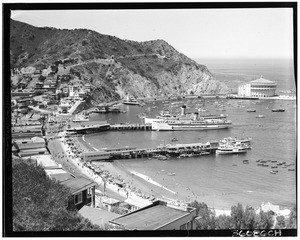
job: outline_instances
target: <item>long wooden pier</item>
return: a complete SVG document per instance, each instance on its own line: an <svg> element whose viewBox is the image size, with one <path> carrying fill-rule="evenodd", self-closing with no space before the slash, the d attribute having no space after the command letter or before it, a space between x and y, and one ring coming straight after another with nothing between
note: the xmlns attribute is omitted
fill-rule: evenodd
<svg viewBox="0 0 300 240"><path fill-rule="evenodd" d="M141 149L133 148L108 149L103 149L99 152L99 159L94 155L92 160L85 156L85 161L108 161L125 159L150 157L154 157L160 160L166 160L167 157L189 157L205 155L209 154L214 153L217 148L218 148L219 144L218 142L213 142L204 144L200 143L182 144L177 144L173 145L169 144L163 146L159 146L156 148L145 148ZM103 158L104 154L107 157ZM95 151L96 156L97 155L97 151Z"/></svg>
<svg viewBox="0 0 300 240"><path fill-rule="evenodd" d="M152 125L150 124L113 124L115 125L110 125L109 131L110 130L142 130L147 131L152 130Z"/></svg>

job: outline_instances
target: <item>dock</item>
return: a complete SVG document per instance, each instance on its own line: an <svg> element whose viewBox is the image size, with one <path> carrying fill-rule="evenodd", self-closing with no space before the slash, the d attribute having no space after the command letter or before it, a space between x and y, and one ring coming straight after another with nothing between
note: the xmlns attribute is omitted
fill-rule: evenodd
<svg viewBox="0 0 300 240"><path fill-rule="evenodd" d="M98 152L96 151L92 158L86 156L81 160L88 161L109 161L126 159L137 158L143 158L147 157L148 158L152 157L163 160L161 157L163 156L168 157L179 157L177 158L186 157L191 157L195 156L208 155L214 153L219 146L219 142L212 142L210 143L205 143L177 144L173 145L169 144L159 146L155 148L145 148L139 149L126 147L128 148L110 149L102 149ZM95 157L99 152L99 158Z"/></svg>
<svg viewBox="0 0 300 240"><path fill-rule="evenodd" d="M141 130L148 131L152 130L152 125L150 124L113 124L115 125L110 125L109 131L110 130Z"/></svg>

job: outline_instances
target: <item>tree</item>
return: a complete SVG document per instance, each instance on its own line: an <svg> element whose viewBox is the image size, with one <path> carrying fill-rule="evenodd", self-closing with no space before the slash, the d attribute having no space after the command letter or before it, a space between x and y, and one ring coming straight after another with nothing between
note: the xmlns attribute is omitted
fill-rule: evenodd
<svg viewBox="0 0 300 240"><path fill-rule="evenodd" d="M276 218L276 222L275 229L283 229L287 226L286 225L285 217L280 215L281 216L277 216Z"/></svg>
<svg viewBox="0 0 300 240"><path fill-rule="evenodd" d="M292 229L296 229L297 227L297 212L295 204L292 209L291 210L291 211L287 220L287 224L286 227Z"/></svg>
<svg viewBox="0 0 300 240"><path fill-rule="evenodd" d="M244 213L243 220L243 224L244 228L249 229L254 229L255 225L255 218L256 214L254 209L252 207L246 206Z"/></svg>
<svg viewBox="0 0 300 240"><path fill-rule="evenodd" d="M46 174L43 168L39 166L29 165L22 160L13 160L12 175L13 199L13 231L69 231L92 230L101 230L98 225L94 225L88 220L80 216L77 211L69 211L66 209L68 200L71 196L70 190L58 183L50 179Z"/></svg>
<svg viewBox="0 0 300 240"><path fill-rule="evenodd" d="M271 229L273 226L274 222L273 217L274 213L272 211L266 212L260 211L259 214L256 215L255 224L255 228L260 229Z"/></svg>
<svg viewBox="0 0 300 240"><path fill-rule="evenodd" d="M223 214L219 216L216 219L216 229L231 229L231 217Z"/></svg>
<svg viewBox="0 0 300 240"><path fill-rule="evenodd" d="M196 222L196 229L199 230L206 230L215 229L216 225L216 223L215 212L209 209L207 205L204 202L200 203L196 201L193 202L188 205L191 207L197 208L196 209L196 215L199 217L197 221Z"/></svg>
<svg viewBox="0 0 300 240"><path fill-rule="evenodd" d="M242 229L244 228L244 224L243 220L244 216L244 211L242 206L239 202L237 206L232 206L231 209L231 224L232 228L237 229Z"/></svg>

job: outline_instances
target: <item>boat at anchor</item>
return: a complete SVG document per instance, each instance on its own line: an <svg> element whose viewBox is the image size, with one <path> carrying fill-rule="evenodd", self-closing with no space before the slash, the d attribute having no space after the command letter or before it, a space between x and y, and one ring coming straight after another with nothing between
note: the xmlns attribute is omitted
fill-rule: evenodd
<svg viewBox="0 0 300 240"><path fill-rule="evenodd" d="M221 129L225 129L229 127L232 123L226 119L226 115L219 115L211 116L213 115L205 116L199 116L198 112L191 114L186 114L186 106L182 106L181 111L181 115L177 116L171 116L165 112L159 116L155 118L144 118L145 124L152 124L152 130L163 131L173 131L196 130L206 130Z"/></svg>

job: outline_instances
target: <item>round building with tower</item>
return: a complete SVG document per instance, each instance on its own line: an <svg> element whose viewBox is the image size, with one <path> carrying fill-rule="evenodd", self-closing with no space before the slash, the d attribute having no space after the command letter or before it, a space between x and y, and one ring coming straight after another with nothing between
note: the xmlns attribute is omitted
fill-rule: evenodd
<svg viewBox="0 0 300 240"><path fill-rule="evenodd" d="M272 81L262 78L264 77L259 77L261 78L251 81L251 82L239 85L238 90L238 96L243 97L270 97L275 96L276 89L277 85L274 81Z"/></svg>

